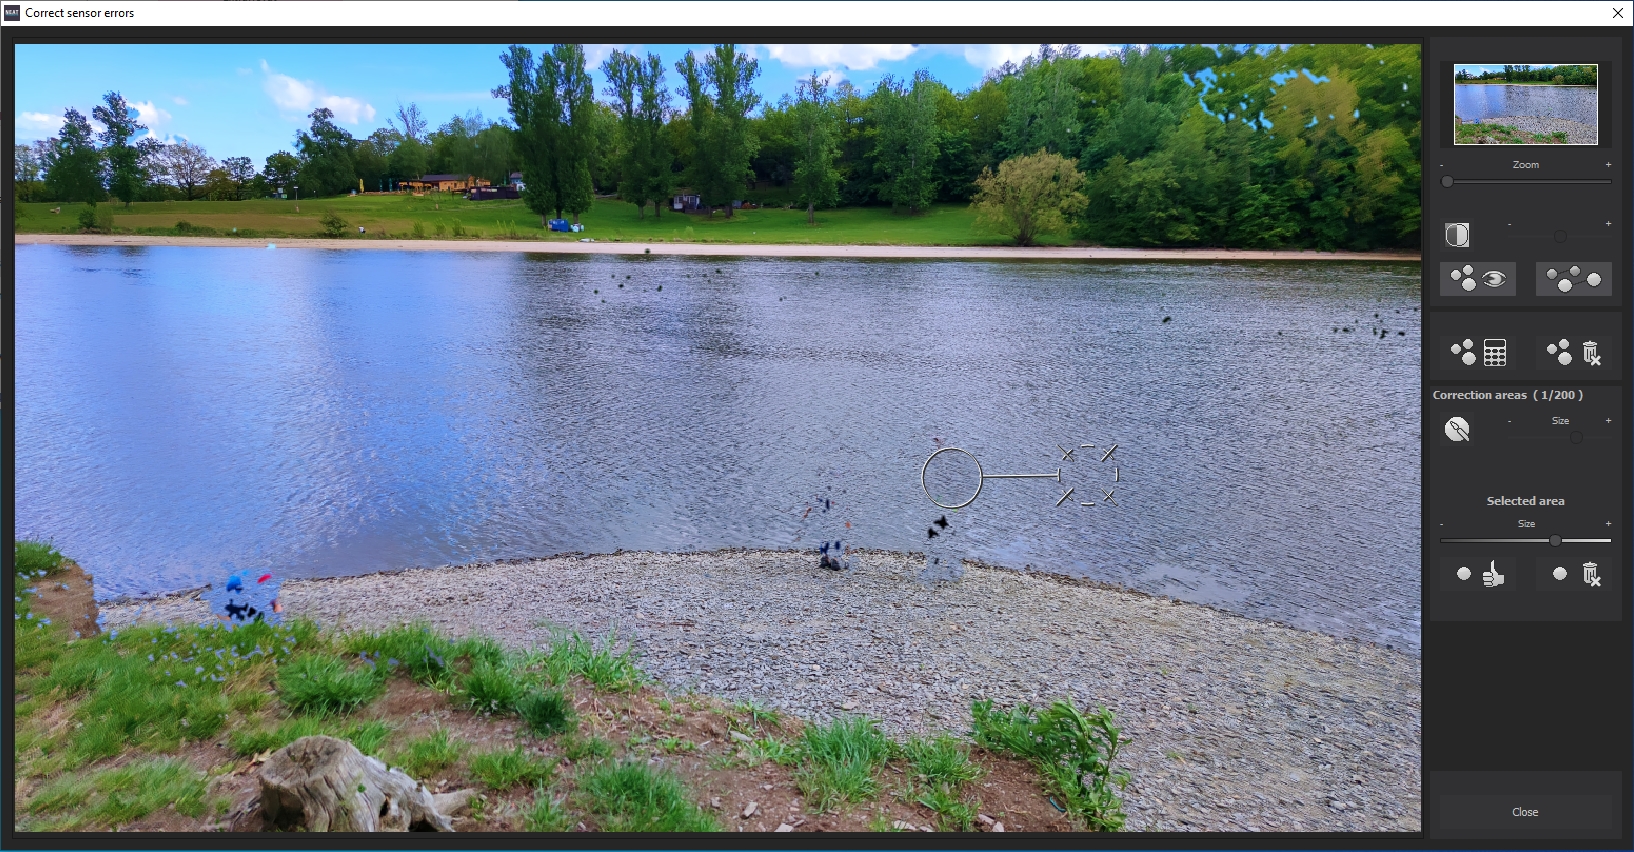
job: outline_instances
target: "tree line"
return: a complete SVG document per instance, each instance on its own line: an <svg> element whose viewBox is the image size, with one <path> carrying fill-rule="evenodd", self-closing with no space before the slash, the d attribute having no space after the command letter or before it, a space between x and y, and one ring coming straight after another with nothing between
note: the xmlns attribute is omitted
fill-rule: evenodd
<svg viewBox="0 0 1634 852"><path fill-rule="evenodd" d="M1552 66L1504 65L1500 71L1483 70L1477 75L1471 74L1468 68L1459 68L1454 78L1460 82L1468 82L1500 80L1506 82L1537 82L1570 85L1597 85L1597 65L1568 65Z"/></svg>
<svg viewBox="0 0 1634 852"><path fill-rule="evenodd" d="M615 194L658 216L683 189L712 210L749 197L776 198L808 212L837 206L882 205L911 216L936 203L968 203L984 192L996 198L1009 161L1012 176L1071 188L1053 214L1029 218L1048 230L1108 245L1194 245L1368 249L1418 246L1420 82L1417 45L1133 46L1106 56L1084 56L1074 47L1044 46L1020 63L1005 63L968 90L957 93L925 71L885 79L867 89L812 73L790 94L768 103L755 89L759 63L729 43L666 64L656 54L613 53L599 66L607 85L595 92L582 45L556 44L536 52L517 44L498 57L507 116L492 122L473 112L430 132L416 105L400 106L388 126L358 140L317 109L289 152L274 153L258 171L173 152L166 161L137 147L131 190L183 197L247 197L299 182L303 196L376 188L426 172L477 174L497 183L518 170L525 180L524 203L542 218L583 215L597 196ZM51 199L94 187L115 198L110 136L92 136L70 113L59 136L45 145L37 183ZM91 147L103 152L96 182L52 181L53 163L92 161ZM1020 159L1043 154L1067 162L1075 175L1064 175L1056 162L1026 165Z"/></svg>

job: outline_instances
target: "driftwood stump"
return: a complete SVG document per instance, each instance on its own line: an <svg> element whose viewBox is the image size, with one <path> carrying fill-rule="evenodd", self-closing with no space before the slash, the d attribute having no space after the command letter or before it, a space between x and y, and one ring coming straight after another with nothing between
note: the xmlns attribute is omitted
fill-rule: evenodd
<svg viewBox="0 0 1634 852"><path fill-rule="evenodd" d="M260 805L267 828L285 830L302 829L313 832L453 831L449 817L438 810L438 804L453 804L448 797L436 797L401 770L390 769L380 760L364 755L348 741L322 735L303 737L271 755L262 768L260 778Z"/></svg>

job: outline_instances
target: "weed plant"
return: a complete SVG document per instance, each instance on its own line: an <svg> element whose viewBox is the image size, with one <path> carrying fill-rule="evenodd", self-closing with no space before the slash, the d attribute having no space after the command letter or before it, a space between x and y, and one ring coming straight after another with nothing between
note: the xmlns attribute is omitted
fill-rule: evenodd
<svg viewBox="0 0 1634 852"><path fill-rule="evenodd" d="M1007 712L994 711L991 700L976 700L972 706L976 741L987 748L1027 759L1044 775L1047 787L1062 800L1067 812L1095 831L1121 831L1126 818L1118 792L1128 784L1128 773L1111 768L1122 742L1112 712L1103 708L1087 715L1066 701L1058 700L1040 712L1023 703Z"/></svg>

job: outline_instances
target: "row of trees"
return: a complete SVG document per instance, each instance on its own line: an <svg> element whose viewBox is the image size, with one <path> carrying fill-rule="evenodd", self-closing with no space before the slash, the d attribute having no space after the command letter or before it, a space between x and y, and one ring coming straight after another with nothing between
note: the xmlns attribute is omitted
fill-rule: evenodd
<svg viewBox="0 0 1634 852"><path fill-rule="evenodd" d="M400 105L387 126L356 139L319 108L291 151L273 154L258 173L239 157L216 162L192 145L139 142L134 172L123 149L141 125L96 119L109 130L93 139L89 123L70 110L60 136L37 148L35 182L42 196L66 201L73 192L116 193L114 174L134 175L135 197L244 197L298 184L304 196L377 188L425 173L473 173L497 183L519 170L526 180L525 203L541 216L582 215L596 195L615 193L657 214L676 190L687 189L713 208L769 189L813 213L822 207L881 204L911 216L935 202L970 202L987 172L999 177L1002 164L1042 152L1071 163L1083 180L1074 190L1084 197L1059 226L1080 238L1105 244L1275 246L1365 249L1417 245L1420 126L1419 56L1416 45L1195 46L1128 48L1110 56L1085 57L1076 48L1043 46L1020 64L1004 64L969 91L955 92L923 71L906 78L888 77L868 90L812 74L791 94L767 104L755 90L759 64L729 43L667 65L655 54L612 53L600 67L607 87L594 92L582 45L557 44L537 53L516 45L499 58L507 77L494 93L507 102L508 117L495 123L474 112L432 131L416 104ZM55 162L88 164L54 179Z"/></svg>
<svg viewBox="0 0 1634 852"><path fill-rule="evenodd" d="M1468 82L1500 80L1506 82L1538 82L1571 85L1597 85L1597 65L1532 66L1528 65L1504 65L1501 71L1483 69L1479 75L1471 74L1468 68L1459 68L1454 79L1460 82Z"/></svg>
<svg viewBox="0 0 1634 852"><path fill-rule="evenodd" d="M145 128L118 92L108 92L89 118L72 107L65 112L63 126L54 138L14 146L14 182L21 201L91 201L240 200L299 191L310 196L339 194L360 186L372 191L428 173L473 173L502 184L514 169L511 128L485 120L479 111L456 117L432 132L416 105L400 106L393 123L359 140L335 123L332 111L320 108L310 115L310 126L296 134L294 152L281 151L268 156L260 168L248 157L213 158L203 147L184 140L166 142L151 136L136 138ZM94 131L92 120L106 129Z"/></svg>

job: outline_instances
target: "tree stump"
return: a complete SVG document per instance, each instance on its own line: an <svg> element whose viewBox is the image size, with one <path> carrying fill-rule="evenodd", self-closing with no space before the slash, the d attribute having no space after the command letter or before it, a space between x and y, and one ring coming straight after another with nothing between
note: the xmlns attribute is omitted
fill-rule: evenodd
<svg viewBox="0 0 1634 852"><path fill-rule="evenodd" d="M348 741L322 735L304 737L269 756L260 774L260 803L266 827L278 830L302 829L312 832L452 831L450 818L439 811L433 795L401 770L390 769L380 760L364 755Z"/></svg>

